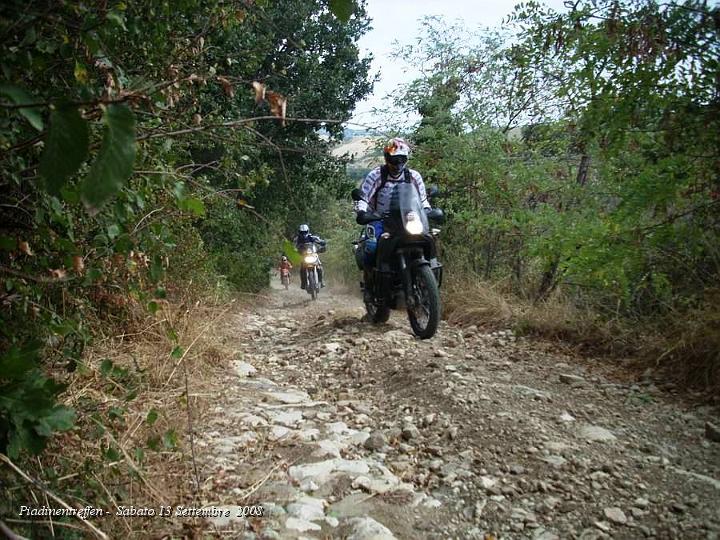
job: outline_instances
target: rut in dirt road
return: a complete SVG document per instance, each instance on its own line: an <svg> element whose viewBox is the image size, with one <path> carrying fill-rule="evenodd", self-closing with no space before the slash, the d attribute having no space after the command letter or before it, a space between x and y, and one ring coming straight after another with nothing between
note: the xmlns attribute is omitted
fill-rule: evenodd
<svg viewBox="0 0 720 540"><path fill-rule="evenodd" d="M374 326L360 321L364 311L357 297L322 290L319 300L311 303L304 292L292 287L290 291L275 290L267 304L250 313L238 313L230 324L242 356L222 384L215 409L207 416L199 442L206 505L263 505L264 516L246 519L215 519L207 529L242 538L349 538L353 539L484 538L487 533L503 538L717 538L720 531L720 443L712 440L717 409L683 406L668 389L660 390L649 379L622 385L588 369L593 364L542 351L537 344L514 337L511 331L488 333L441 324L436 338L422 342L411 335L406 318L396 311L387 325Z"/></svg>

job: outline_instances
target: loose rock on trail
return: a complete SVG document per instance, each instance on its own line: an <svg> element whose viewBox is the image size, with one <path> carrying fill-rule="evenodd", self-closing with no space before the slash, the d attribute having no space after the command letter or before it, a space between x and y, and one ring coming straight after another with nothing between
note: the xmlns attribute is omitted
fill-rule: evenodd
<svg viewBox="0 0 720 540"><path fill-rule="evenodd" d="M274 289L267 303L249 312L236 313L224 324L240 353L230 373L218 382L217 399L205 415L196 443L205 506L232 508L262 504L263 517L209 519L206 530L236 538L347 538L352 540L438 538L527 538L547 540L565 538L718 538L720 534L720 444L708 435L707 425L716 426L717 409L686 404L646 379L636 384L622 383L589 369L589 364L547 352L508 331L485 333L475 328L458 328L442 323L435 338L423 341L413 337L403 313L394 312L388 325L375 326L362 322L363 306L354 296L323 289L316 303L294 285L289 291Z"/></svg>

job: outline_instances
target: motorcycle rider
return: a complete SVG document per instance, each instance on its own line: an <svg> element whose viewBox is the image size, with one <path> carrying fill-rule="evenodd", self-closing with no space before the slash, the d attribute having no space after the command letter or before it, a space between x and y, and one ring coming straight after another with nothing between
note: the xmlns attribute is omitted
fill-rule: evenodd
<svg viewBox="0 0 720 540"><path fill-rule="evenodd" d="M412 183L417 189L423 209L427 212L431 209L428 199L424 182L422 177L418 171L407 167L410 151L409 143L402 138L397 137L389 140L383 150L385 165L377 167L369 172L360 186L361 200L356 203L357 223L362 224L362 216L365 212L372 211L382 214L389 210L391 194L396 185L403 182ZM370 273L368 267L374 258L375 243L368 243L368 247L372 246L370 256L364 258L364 283L367 284ZM383 232L383 221L371 222L375 232L374 237L379 240ZM369 294L368 287L364 287L365 295Z"/></svg>
<svg viewBox="0 0 720 540"><path fill-rule="evenodd" d="M287 256L283 255L280 262L278 266L278 271L281 277L282 277L284 270L290 277L290 270L292 269L292 265L288 259Z"/></svg>
<svg viewBox="0 0 720 540"><path fill-rule="evenodd" d="M295 248L300 252L304 244L313 243L317 244L323 248L327 242L319 237L310 233L309 225L305 224L301 224L298 229L298 232L294 239ZM324 274L322 264L318 257L318 267L317 265L318 278L321 287L325 287L324 278ZM306 289L307 278L305 266L301 265L300 275L301 277L301 289Z"/></svg>

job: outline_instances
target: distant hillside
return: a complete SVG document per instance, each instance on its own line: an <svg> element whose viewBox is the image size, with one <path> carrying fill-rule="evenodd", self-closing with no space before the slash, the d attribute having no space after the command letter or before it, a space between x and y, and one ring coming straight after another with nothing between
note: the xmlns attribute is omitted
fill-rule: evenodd
<svg viewBox="0 0 720 540"><path fill-rule="evenodd" d="M332 150L332 154L337 157L344 156L348 156L351 160L347 168L354 171L367 170L378 165L382 162L382 156L381 149L377 147L379 137L373 136L358 136L356 137L346 138L339 146Z"/></svg>

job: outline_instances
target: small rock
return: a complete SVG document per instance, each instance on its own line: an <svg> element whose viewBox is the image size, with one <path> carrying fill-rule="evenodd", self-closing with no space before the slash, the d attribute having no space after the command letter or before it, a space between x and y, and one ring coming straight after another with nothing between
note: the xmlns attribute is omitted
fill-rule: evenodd
<svg viewBox="0 0 720 540"><path fill-rule="evenodd" d="M593 524L599 529L602 531L609 533L612 529L610 524L604 521L595 521ZM581 538L585 538L585 536L581 534Z"/></svg>
<svg viewBox="0 0 720 540"><path fill-rule="evenodd" d="M549 456L542 457L541 460L555 467L561 467L567 463L567 460L561 456L555 455L547 455Z"/></svg>
<svg viewBox="0 0 720 540"><path fill-rule="evenodd" d="M637 507L643 509L647 508L649 505L649 501L644 498L640 497L635 499L634 504Z"/></svg>
<svg viewBox="0 0 720 540"><path fill-rule="evenodd" d="M684 505L678 502L672 502L670 506L670 508L674 513L681 514L685 513L687 509Z"/></svg>
<svg viewBox="0 0 720 540"><path fill-rule="evenodd" d="M387 443L387 440L385 436L382 432L375 431L367 438L363 446L368 450L377 451L383 449Z"/></svg>
<svg viewBox="0 0 720 540"><path fill-rule="evenodd" d="M394 348L396 349L391 349L389 352L390 356L397 357L403 357L405 354L405 350L400 348Z"/></svg>
<svg viewBox="0 0 720 540"><path fill-rule="evenodd" d="M488 490L492 488L497 484L497 480L494 478L487 476L480 476L479 481L480 481L480 485L483 489Z"/></svg>
<svg viewBox="0 0 720 540"><path fill-rule="evenodd" d="M420 435L418 428L411 424L410 424L403 427L402 432L402 438L407 441L414 439L417 439Z"/></svg>
<svg viewBox="0 0 720 540"><path fill-rule="evenodd" d="M255 367L248 363L243 361L236 361L234 364L235 371L239 377L250 377L254 375L257 371Z"/></svg>
<svg viewBox="0 0 720 540"><path fill-rule="evenodd" d="M604 514L607 519L614 523L623 525L627 523L627 518L623 511L619 508L615 507L604 508Z"/></svg>
<svg viewBox="0 0 720 540"><path fill-rule="evenodd" d="M353 480L351 485L353 489L361 489L365 491L369 491L372 485L372 481L368 477L364 476L358 476Z"/></svg>
<svg viewBox="0 0 720 540"><path fill-rule="evenodd" d="M720 442L720 428L708 421L705 424L705 434L706 438L714 442Z"/></svg>
<svg viewBox="0 0 720 540"><path fill-rule="evenodd" d="M359 517L350 519L347 523L351 528L350 532L347 537L347 540L396 540L396 538L389 529L377 521L370 517Z"/></svg>
<svg viewBox="0 0 720 540"><path fill-rule="evenodd" d="M561 423L567 423L574 422L575 418L567 412L563 412L558 418L558 422Z"/></svg>
<svg viewBox="0 0 720 540"><path fill-rule="evenodd" d="M567 384L574 385L582 385L586 380L582 377L570 374L560 374L559 377L560 382Z"/></svg>

